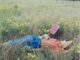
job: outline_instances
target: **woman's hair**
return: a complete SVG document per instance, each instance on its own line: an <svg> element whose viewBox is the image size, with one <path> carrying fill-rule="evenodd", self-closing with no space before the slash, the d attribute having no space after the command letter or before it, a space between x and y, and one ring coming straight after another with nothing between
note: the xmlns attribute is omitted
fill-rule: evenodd
<svg viewBox="0 0 80 60"><path fill-rule="evenodd" d="M52 38L58 39L63 35L64 31L60 29L54 34L54 35L49 32L49 37Z"/></svg>

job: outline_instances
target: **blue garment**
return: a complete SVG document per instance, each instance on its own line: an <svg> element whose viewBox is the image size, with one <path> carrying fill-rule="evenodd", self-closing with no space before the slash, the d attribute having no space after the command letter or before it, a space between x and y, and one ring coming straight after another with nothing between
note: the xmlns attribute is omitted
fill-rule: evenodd
<svg viewBox="0 0 80 60"><path fill-rule="evenodd" d="M19 44L23 46L30 46L32 48L40 48L41 46L41 38L40 40L39 36L35 35L27 35L21 38L16 39L8 41L7 43L6 41L6 44L14 46L14 45Z"/></svg>

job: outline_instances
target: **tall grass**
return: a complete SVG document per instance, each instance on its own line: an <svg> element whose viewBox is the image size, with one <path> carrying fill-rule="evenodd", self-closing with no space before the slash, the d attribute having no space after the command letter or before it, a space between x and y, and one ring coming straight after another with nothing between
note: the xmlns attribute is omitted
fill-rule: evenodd
<svg viewBox="0 0 80 60"><path fill-rule="evenodd" d="M53 5L53 1L49 1L49 5L48 3L48 0L47 1L43 1L42 4L39 2L42 2L35 1L39 3L35 4L33 2L29 1L29 4L27 1L27 4L23 5L25 4L18 4L20 5L15 4L11 5L7 4L8 5L3 4L5 5L0 5L0 43L1 41L0 46L0 60L76 60L80 59L78 57L78 53L76 51L76 45L77 43L72 46L70 50L66 53L64 52L56 53L47 48L42 47L41 50L37 50L37 51L34 49L32 49L28 47L22 47L21 45L11 46L2 46L2 42L5 42L9 40L21 37L28 34L33 34L42 35L48 32L47 30L48 30L53 23L62 24L64 24L64 34L61 38L61 40L71 40L75 38L79 35L80 27L79 23L80 24L79 18L80 19L78 15L79 12L74 13L76 12L73 11L79 10L80 9L76 7L79 5L78 3L78 5L74 4L75 7L73 9L73 2L68 2L68 4L64 3L65 4L61 4L64 2L61 2L56 3L55 4L56 0ZM47 2L46 3L46 4L43 3ZM73 15L72 13L73 12Z"/></svg>
<svg viewBox="0 0 80 60"><path fill-rule="evenodd" d="M38 50L29 48L28 46L22 47L21 45L9 46L3 46L1 51L0 52L0 60L76 60L77 59L78 60L79 59L77 54L79 53L76 53L76 48L75 50L76 46L76 43L73 44L73 45L68 51L64 52L58 52L58 53L51 50L47 48L43 47L39 50L38 48Z"/></svg>

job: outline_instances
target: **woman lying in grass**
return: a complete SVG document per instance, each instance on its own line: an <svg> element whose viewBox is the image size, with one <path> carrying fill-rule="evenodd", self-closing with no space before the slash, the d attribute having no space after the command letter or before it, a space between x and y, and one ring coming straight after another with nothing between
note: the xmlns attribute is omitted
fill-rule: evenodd
<svg viewBox="0 0 80 60"><path fill-rule="evenodd" d="M14 46L18 44L22 46L29 46L29 47L37 49L37 48L41 48L41 46L44 46L49 48L57 52L60 51L64 51L65 50L63 46L64 45L63 42L59 41L59 37L64 33L62 32L64 31L60 30L60 26L57 24L53 24L49 31L48 36L46 37L42 36L41 38L41 36L33 35L28 35L21 38L16 39L12 40L9 41L3 44L3 45L7 45ZM68 42L70 44L73 42ZM47 39L46 40L46 38L47 38Z"/></svg>
<svg viewBox="0 0 80 60"><path fill-rule="evenodd" d="M48 35L47 34L43 36L43 38L44 40L41 40L45 42L45 39L47 40L45 44L48 44L44 46L47 46L52 49L56 51L64 51L69 49L69 47L72 43L72 41L64 41L66 40L62 41L59 40L61 36L62 36L64 32L63 27L63 25L53 24L49 30Z"/></svg>

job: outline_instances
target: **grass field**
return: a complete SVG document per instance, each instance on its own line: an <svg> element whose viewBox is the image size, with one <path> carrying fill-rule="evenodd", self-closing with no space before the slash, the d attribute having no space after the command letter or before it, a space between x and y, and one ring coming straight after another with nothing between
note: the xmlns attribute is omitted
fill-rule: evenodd
<svg viewBox="0 0 80 60"><path fill-rule="evenodd" d="M75 26L77 25L79 27L80 21L79 22L80 17L79 19L80 15L79 13L80 7L79 9L80 5L79 2L67 1L60 1L56 0L52 1L46 0L41 1L43 0L37 0L31 1L33 0L29 0L25 1L27 0L20 1L16 0L18 1L13 1L13 4L11 1L12 0L8 1L5 1L0 4L0 14L1 12L0 17L0 22L1 20L0 25L1 26L0 33L1 31L0 35L4 30L4 32L8 31L7 32L11 29L17 30L21 31L16 33L20 33L24 34L26 31L26 34L28 33L32 33L31 30L32 29L34 29L31 27L35 26L34 31L36 28L38 32L39 30L37 27L41 25L41 26L45 25L49 26L44 29L48 29L49 28L51 24L56 22L57 23L61 23L61 22L65 24L66 25L72 26L76 25ZM30 31L26 30L26 27L30 28L30 30L28 30ZM43 31L44 30L43 28L45 27L42 27ZM23 29L20 28L25 28ZM79 29L80 29L80 28L77 28ZM36 31L35 33L37 33ZM42 34L41 32L40 34Z"/></svg>
<svg viewBox="0 0 80 60"><path fill-rule="evenodd" d="M5 42L11 39L18 38L25 35L29 34L33 34L44 35L42 34L47 33L47 31L53 23L64 24L64 26L65 30L64 28L65 33L63 37L62 38L62 39L69 40L73 39L74 38L78 35L79 35L80 27L80 12L79 14L80 8L80 2L78 1L72 2L74 1L53 0L54 1L50 0L33 0L35 1L31 0L13 0L15 1L10 0L6 1L2 0L0 0L0 42L1 40L0 44L1 46L2 42ZM77 60L80 58L76 58L75 54L74 56L74 52L72 50L65 54L63 53L59 54L61 55L57 54L51 54L50 50L42 48L44 53L43 55L42 52L36 52L32 50L30 52L26 52L29 50L24 47L22 48L18 48L19 46L17 48L15 47L11 47L10 53L8 56L9 50L6 54L5 52L7 51L4 51L0 52L1 53L3 54L0 54L0 60L2 59L3 60L50 60L48 59L53 60L53 56L56 57L55 60ZM44 54L47 54L47 57L44 56ZM78 49L80 50L79 46L78 44ZM75 55L75 58L74 59L71 57L74 57ZM64 56L64 57L61 56L65 55ZM74 49L73 47L72 49ZM7 48L8 50L8 47Z"/></svg>

